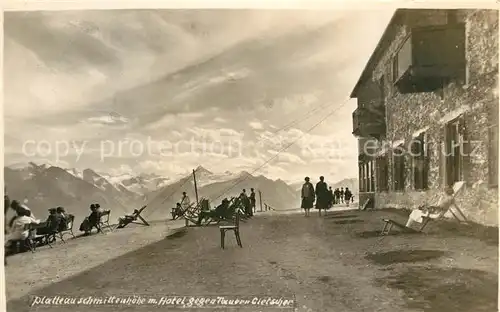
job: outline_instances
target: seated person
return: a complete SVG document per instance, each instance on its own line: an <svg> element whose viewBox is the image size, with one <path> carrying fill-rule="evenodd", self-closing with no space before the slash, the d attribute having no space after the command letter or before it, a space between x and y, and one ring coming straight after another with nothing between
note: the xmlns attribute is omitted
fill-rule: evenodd
<svg viewBox="0 0 500 312"><path fill-rule="evenodd" d="M67 230L67 222L68 218L64 208L62 207L57 207L56 210L56 212L60 219L59 229L57 230L62 231Z"/></svg>
<svg viewBox="0 0 500 312"><path fill-rule="evenodd" d="M23 209L19 209L16 211L16 215L13 220L11 220L10 228L5 238L5 247L10 247L14 241L26 240L29 236L29 230L26 229L26 225L33 223L38 224L41 222L35 219L30 216L30 211Z"/></svg>
<svg viewBox="0 0 500 312"><path fill-rule="evenodd" d="M453 194L454 192L452 187L445 187L445 194L441 197L437 206L429 206L427 207L421 206L416 209L414 209L410 215L406 224L406 227L411 227L415 222L422 223L424 217L434 218L438 218L445 214L451 207L451 206L455 204Z"/></svg>
<svg viewBox="0 0 500 312"><path fill-rule="evenodd" d="M172 220L174 220L182 215L182 207L180 203L178 201L175 208L172 208L171 215L172 213Z"/></svg>
<svg viewBox="0 0 500 312"><path fill-rule="evenodd" d="M128 214L124 216L119 218L119 223L118 227L122 227L137 219L137 216L140 210L134 209L133 214Z"/></svg>
<svg viewBox="0 0 500 312"><path fill-rule="evenodd" d="M80 226L80 231L81 231L85 232L85 235L88 235L94 227L98 228L98 224L100 220L100 216L102 212L102 208L101 210L99 204L91 204L90 206L91 214L87 217L84 220Z"/></svg>
<svg viewBox="0 0 500 312"><path fill-rule="evenodd" d="M226 217L228 209L229 209L229 201L226 197L225 199L223 199L221 204L215 208L216 209L212 211L210 210L202 210L199 215L198 218L197 225L201 225L201 222L205 219L211 218L215 218L222 219Z"/></svg>
<svg viewBox="0 0 500 312"><path fill-rule="evenodd" d="M62 219L60 215L56 213L58 212L56 208L50 208L49 211L49 215L45 223L45 227L37 229L37 235L45 235L55 233L57 232Z"/></svg>

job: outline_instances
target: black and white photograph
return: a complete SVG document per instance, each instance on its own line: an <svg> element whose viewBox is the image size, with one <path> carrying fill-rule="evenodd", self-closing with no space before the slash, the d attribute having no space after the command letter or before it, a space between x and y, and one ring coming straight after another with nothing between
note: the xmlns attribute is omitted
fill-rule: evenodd
<svg viewBox="0 0 500 312"><path fill-rule="evenodd" d="M494 312L498 310L498 230L499 10L494 7L408 7L374 1L366 3L286 7L284 2L274 7L224 7L161 7L141 6L141 2L106 9L102 6L67 4L28 7L33 3L3 8L4 286L6 311L140 311L467 312Z"/></svg>

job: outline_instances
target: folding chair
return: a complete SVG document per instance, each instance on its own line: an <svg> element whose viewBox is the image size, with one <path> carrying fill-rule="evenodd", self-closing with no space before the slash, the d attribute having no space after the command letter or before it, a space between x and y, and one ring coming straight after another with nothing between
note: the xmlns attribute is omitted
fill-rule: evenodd
<svg viewBox="0 0 500 312"><path fill-rule="evenodd" d="M150 225L141 215L142 211L148 206L146 205L137 210L135 210L133 214L130 216L124 216L126 217L120 219L120 223L118 227L116 228L123 228L127 226L128 224L133 223L147 226L151 226ZM142 222L136 222L138 218Z"/></svg>
<svg viewBox="0 0 500 312"><path fill-rule="evenodd" d="M112 227L109 222L111 210L105 210L100 214L99 219L97 226L97 231L103 234L104 234L103 229L106 228L108 228L112 233Z"/></svg>
<svg viewBox="0 0 500 312"><path fill-rule="evenodd" d="M449 211L457 221L462 222L467 222L467 219L461 210L454 204L455 209L460 213L463 219L458 218L456 214L453 211L451 206L447 211L444 211L438 214L431 214L427 216L422 217L423 221L421 227L417 230L408 227L407 226L390 219L383 219L384 223L384 226L380 234L383 235L388 235L394 225L402 230L407 233L422 233L425 228L429 222L429 221L434 220L434 221L442 219L447 212ZM456 182L453 186L454 191L453 196L455 198L462 188L464 184L461 180L460 182Z"/></svg>

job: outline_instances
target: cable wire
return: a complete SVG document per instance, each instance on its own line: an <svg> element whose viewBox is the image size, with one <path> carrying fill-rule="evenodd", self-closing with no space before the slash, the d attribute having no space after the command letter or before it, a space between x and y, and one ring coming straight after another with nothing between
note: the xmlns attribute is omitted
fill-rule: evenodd
<svg viewBox="0 0 500 312"><path fill-rule="evenodd" d="M349 99L346 99L343 103L336 107L329 113L323 117L320 121L315 124L306 131L298 138L286 146L281 149L274 155L266 161L251 173L249 174L251 175L256 172L262 168L267 164L279 156L283 152L289 148L294 144L304 137L304 136L317 127L328 118L333 115L343 106L347 103ZM228 188L223 191L219 196L214 199L214 201L218 199L224 195L228 191L232 189L237 185L250 177L248 175L242 178L244 179L239 179L232 185Z"/></svg>

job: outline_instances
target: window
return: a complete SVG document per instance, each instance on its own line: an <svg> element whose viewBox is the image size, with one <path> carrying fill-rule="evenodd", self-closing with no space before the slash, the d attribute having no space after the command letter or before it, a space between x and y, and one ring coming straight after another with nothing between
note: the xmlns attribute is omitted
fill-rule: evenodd
<svg viewBox="0 0 500 312"><path fill-rule="evenodd" d="M418 137L414 138L411 144L412 167L413 175L413 184L415 190L424 190L428 189L429 158L427 154L428 149L427 148L426 135L422 132Z"/></svg>
<svg viewBox="0 0 500 312"><path fill-rule="evenodd" d="M394 190L397 191L404 191L405 187L405 160L404 155L401 148L399 148L393 155L393 182Z"/></svg>
<svg viewBox="0 0 500 312"><path fill-rule="evenodd" d="M465 152L464 145L464 130L465 128L463 116L448 123L445 128L445 146L443 151L445 158L445 185L452 186L456 182L465 180L464 169Z"/></svg>
<svg viewBox="0 0 500 312"><path fill-rule="evenodd" d="M380 191L388 191L388 171L387 156L385 155L377 158L376 162L377 164L377 190Z"/></svg>

